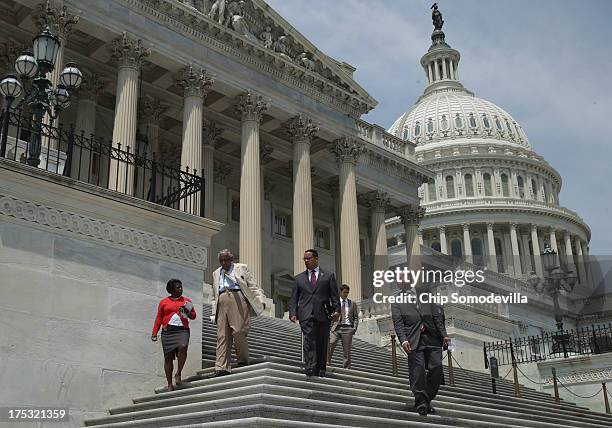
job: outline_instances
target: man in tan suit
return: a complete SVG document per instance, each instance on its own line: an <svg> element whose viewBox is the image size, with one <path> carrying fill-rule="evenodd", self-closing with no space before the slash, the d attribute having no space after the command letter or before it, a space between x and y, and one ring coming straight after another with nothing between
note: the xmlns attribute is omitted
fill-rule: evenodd
<svg viewBox="0 0 612 428"><path fill-rule="evenodd" d="M226 249L219 252L218 258L221 266L213 272L213 288L212 317L217 326L217 338L215 376L222 376L230 373L231 369L230 363L232 344L234 344L239 366L248 365L249 353L247 337L250 326L250 317L260 315L265 308L265 297L259 285L255 283L253 276L246 264L233 263L233 254Z"/></svg>
<svg viewBox="0 0 612 428"><path fill-rule="evenodd" d="M343 368L350 368L351 358L351 349L353 336L357 330L359 321L357 303L348 299L350 288L347 284L340 285L340 317L332 323L327 364L331 366L331 360L336 346L339 340L342 340L343 352Z"/></svg>

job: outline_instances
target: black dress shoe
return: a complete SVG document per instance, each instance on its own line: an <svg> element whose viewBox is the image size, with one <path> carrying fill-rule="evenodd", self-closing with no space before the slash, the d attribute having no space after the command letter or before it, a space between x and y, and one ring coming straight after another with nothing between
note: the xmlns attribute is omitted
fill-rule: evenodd
<svg viewBox="0 0 612 428"><path fill-rule="evenodd" d="M316 375L315 374L313 371L308 370L304 372L306 373L305 374L307 378L310 378Z"/></svg>
<svg viewBox="0 0 612 428"><path fill-rule="evenodd" d="M231 372L224 370L216 370L214 374L214 377L219 377L223 376L231 374L229 373Z"/></svg>
<svg viewBox="0 0 612 428"><path fill-rule="evenodd" d="M327 377L326 372L327 371L320 371L318 375L318 377Z"/></svg>
<svg viewBox="0 0 612 428"><path fill-rule="evenodd" d="M428 409L426 405L423 405L416 408L417 413L421 416L427 416L428 412Z"/></svg>
<svg viewBox="0 0 612 428"><path fill-rule="evenodd" d="M242 362L238 362L237 366L240 367L248 366L249 364L248 362L244 362L240 361Z"/></svg>

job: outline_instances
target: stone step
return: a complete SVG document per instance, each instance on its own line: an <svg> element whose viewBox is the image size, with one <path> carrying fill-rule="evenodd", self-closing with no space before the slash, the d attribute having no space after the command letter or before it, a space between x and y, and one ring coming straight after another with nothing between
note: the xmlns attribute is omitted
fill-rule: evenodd
<svg viewBox="0 0 612 428"><path fill-rule="evenodd" d="M241 427L254 428L326 428L330 426L329 424L322 424L309 422L291 421L270 418L260 417L252 417L243 419L196 424L183 425L174 427L175 428L206 428L210 427L219 428L237 428ZM338 425L334 424L333 426L337 428L351 428L349 425Z"/></svg>
<svg viewBox="0 0 612 428"><path fill-rule="evenodd" d="M205 401L212 396L219 398L222 391L234 391L241 388L263 385L269 387L265 392L273 394L297 397L307 393L306 398L315 398L343 403L404 410L413 406L412 394L407 391L399 389L390 389L383 391L367 388L368 386L325 378L318 381L307 380L302 376L291 376L288 372L272 369L265 369L253 373L249 376L231 379L234 375L222 378L228 380L191 388L187 393L180 394L174 393L165 394L157 400L111 409L111 415ZM440 396L435 403L439 416L462 416L456 412L475 412L488 417L500 415L521 419L534 420L542 422L555 422L562 426L572 426L579 421L585 427L596 427L609 426L609 420L586 420L584 415L553 409L544 410L534 406L520 406L521 412L518 412L517 407L500 400L487 402L482 401L476 407L471 396L463 397Z"/></svg>

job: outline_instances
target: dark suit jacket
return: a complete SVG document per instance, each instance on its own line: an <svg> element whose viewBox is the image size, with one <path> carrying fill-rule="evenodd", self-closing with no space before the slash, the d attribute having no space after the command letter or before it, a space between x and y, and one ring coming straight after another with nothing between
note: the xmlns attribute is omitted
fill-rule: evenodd
<svg viewBox="0 0 612 428"><path fill-rule="evenodd" d="M443 306L431 303L420 303L418 310L416 304L412 303L395 303L391 305L392 315L392 319L397 337L400 344L408 340L412 349L417 349L419 345L421 334L420 326L424 324L429 332L435 337L439 338L440 347L443 343L443 337L448 336L445 327Z"/></svg>
<svg viewBox="0 0 612 428"><path fill-rule="evenodd" d="M358 315L359 311L356 303L352 300L348 299L349 307L348 317L350 321L353 325L353 329L356 331L358 327L359 319ZM342 319L343 315L341 314L337 321L333 322L331 327L331 331L334 331L340 324L343 320ZM341 302L339 311L342 312Z"/></svg>
<svg viewBox="0 0 612 428"><path fill-rule="evenodd" d="M330 321L330 315L334 312L339 311L339 294L334 273L328 272L320 268L317 282L317 286L312 290L310 283L307 270L295 276L291 299L289 305L289 312L290 316L296 315L299 321L303 321L313 318L321 322Z"/></svg>

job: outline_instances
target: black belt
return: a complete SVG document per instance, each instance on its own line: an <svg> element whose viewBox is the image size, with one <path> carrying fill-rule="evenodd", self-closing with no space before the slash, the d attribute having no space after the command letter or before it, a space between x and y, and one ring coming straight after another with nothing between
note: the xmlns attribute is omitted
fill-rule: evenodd
<svg viewBox="0 0 612 428"><path fill-rule="evenodd" d="M233 292L238 292L241 290L239 289L225 289L220 292L219 291L219 295L220 295L226 292L226 291Z"/></svg>

